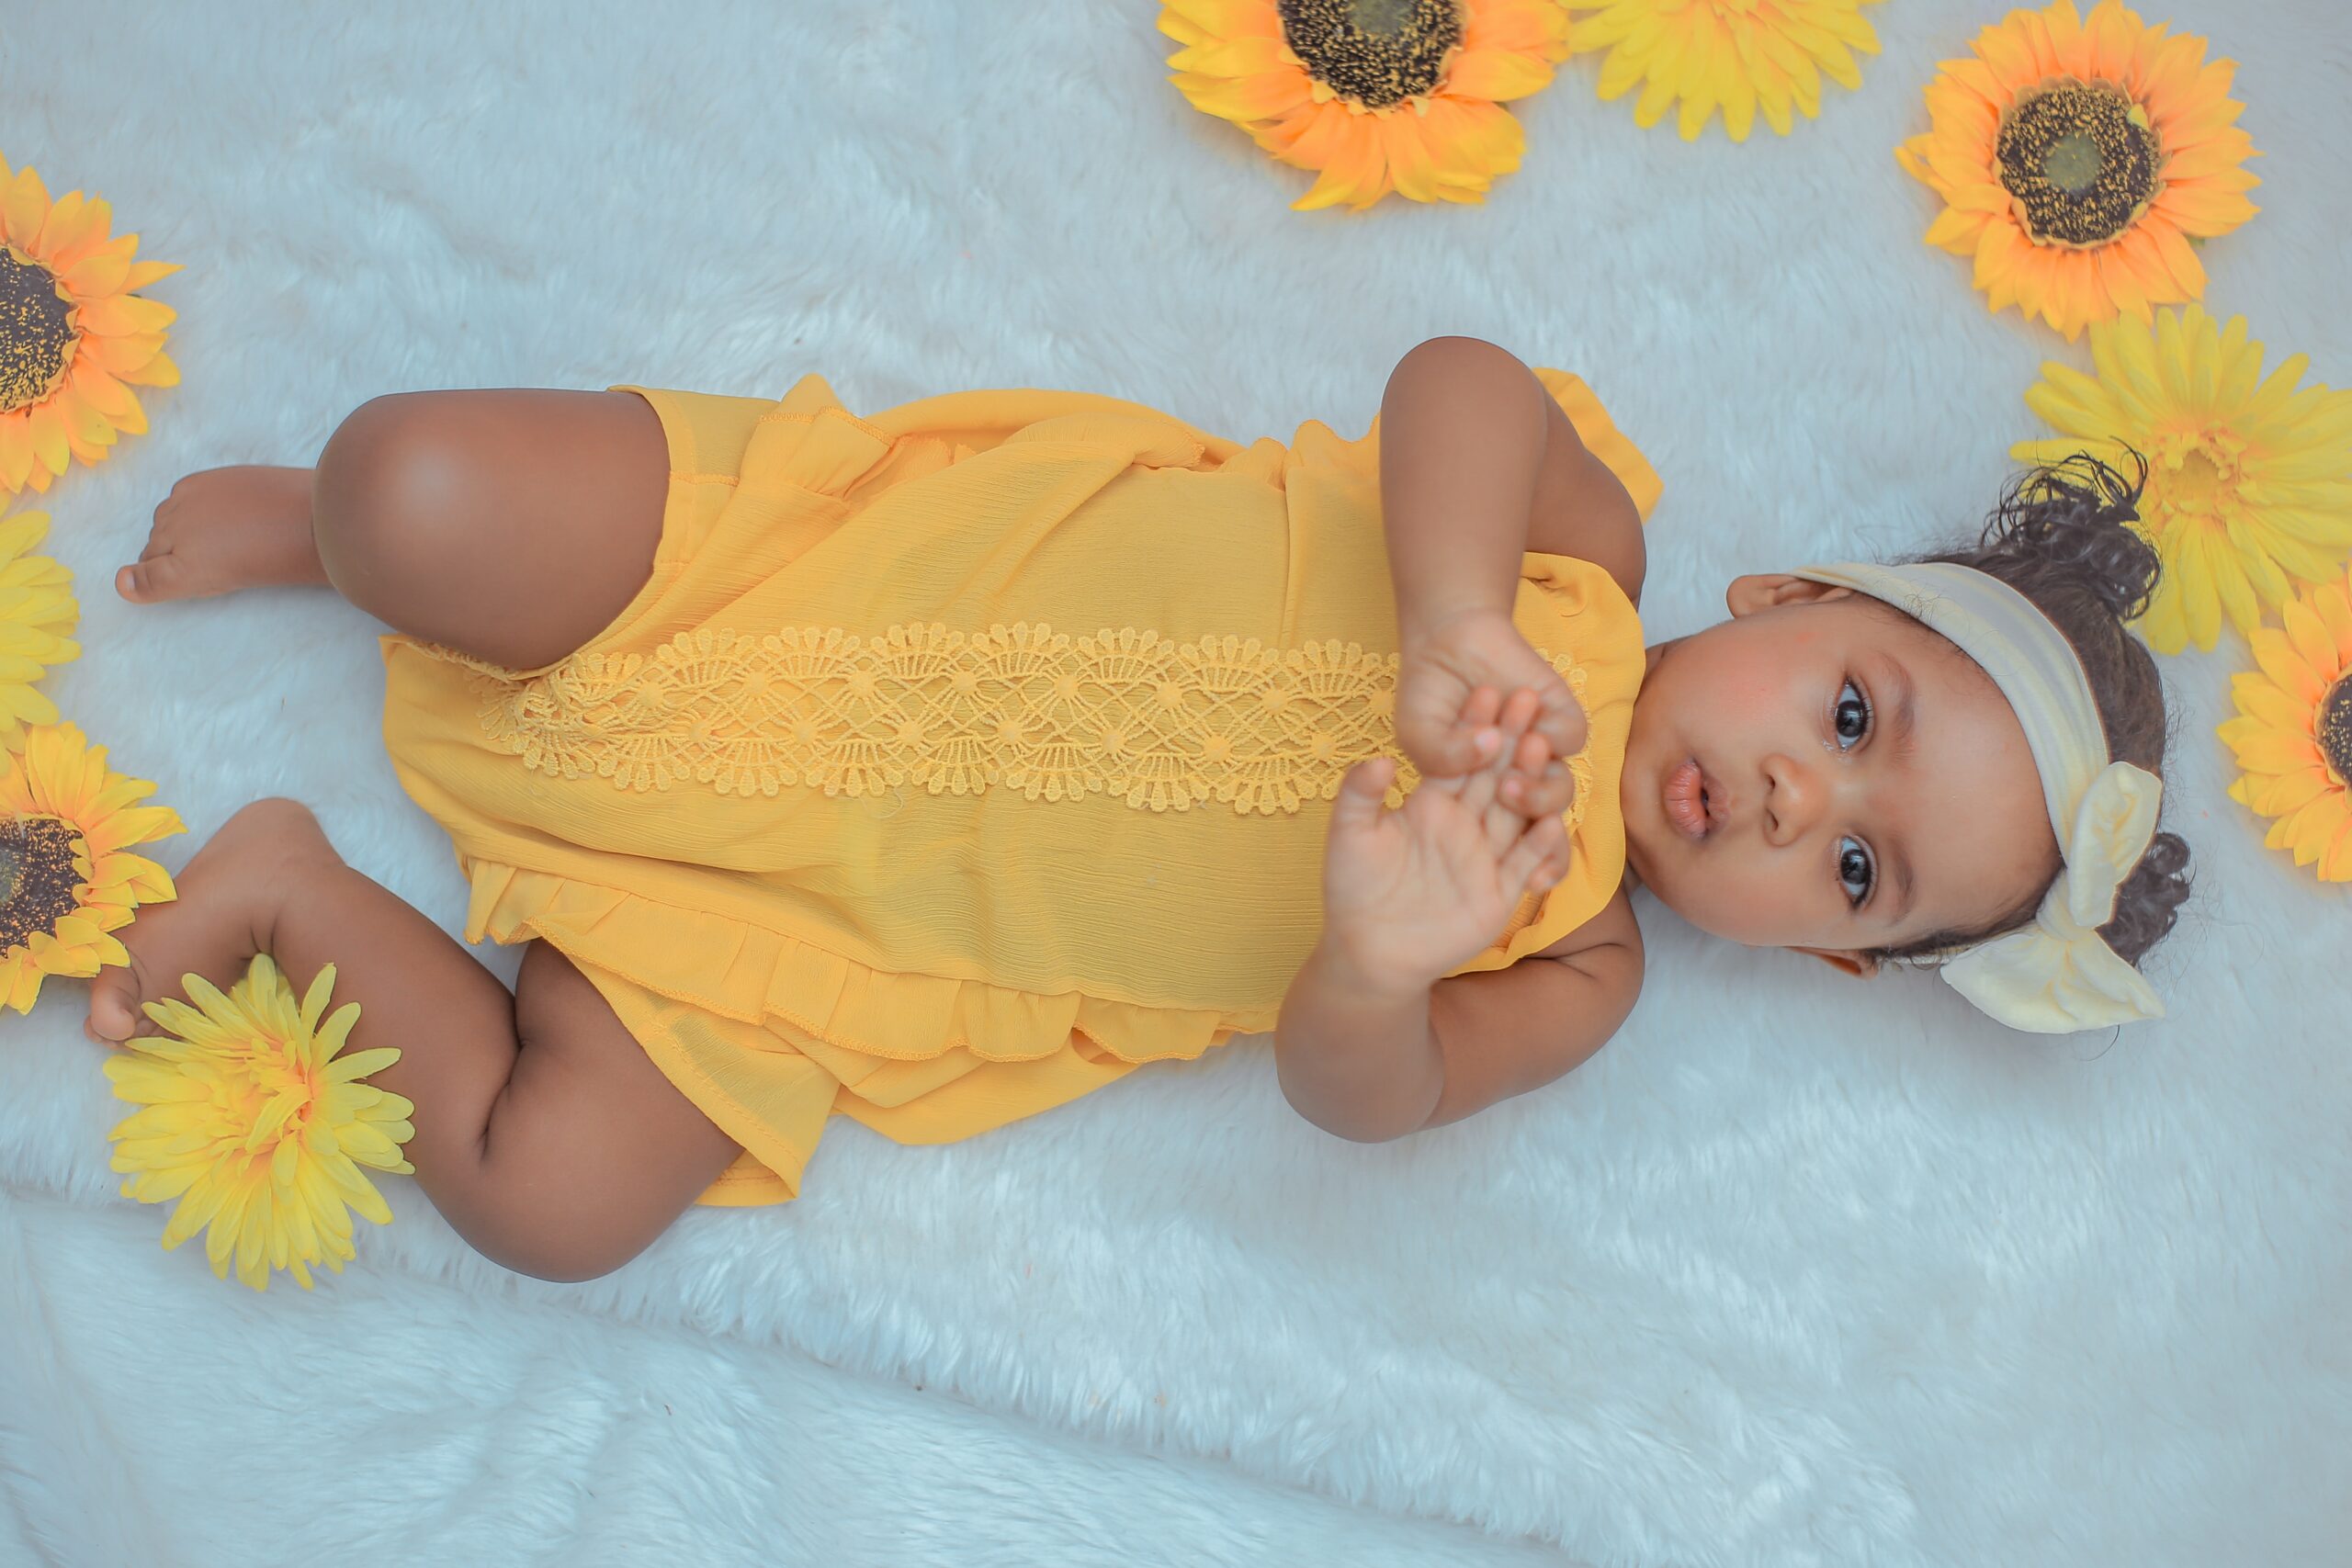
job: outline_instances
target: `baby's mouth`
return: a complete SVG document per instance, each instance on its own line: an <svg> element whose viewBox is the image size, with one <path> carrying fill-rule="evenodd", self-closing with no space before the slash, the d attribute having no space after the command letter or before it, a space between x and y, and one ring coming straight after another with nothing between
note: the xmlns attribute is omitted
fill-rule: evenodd
<svg viewBox="0 0 2352 1568"><path fill-rule="evenodd" d="M1689 841L1700 843L1728 824L1732 802L1728 794L1694 757L1668 771L1661 788L1662 811L1670 825Z"/></svg>
<svg viewBox="0 0 2352 1568"><path fill-rule="evenodd" d="M1696 758L1684 761L1668 773L1662 784L1661 798L1663 813L1671 827L1691 842L1702 841L1715 825L1721 805L1711 797L1708 778Z"/></svg>

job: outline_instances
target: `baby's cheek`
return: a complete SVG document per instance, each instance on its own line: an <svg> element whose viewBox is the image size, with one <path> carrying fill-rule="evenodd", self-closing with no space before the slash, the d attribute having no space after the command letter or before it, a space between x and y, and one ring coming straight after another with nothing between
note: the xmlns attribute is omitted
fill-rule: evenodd
<svg viewBox="0 0 2352 1568"><path fill-rule="evenodd" d="M1683 881L1692 907L1678 909L1695 924L1724 939L1753 946L1777 946L1805 940L1795 929L1802 912L1792 908L1794 890L1788 886L1784 876L1772 869L1736 862L1713 865L1698 864Z"/></svg>

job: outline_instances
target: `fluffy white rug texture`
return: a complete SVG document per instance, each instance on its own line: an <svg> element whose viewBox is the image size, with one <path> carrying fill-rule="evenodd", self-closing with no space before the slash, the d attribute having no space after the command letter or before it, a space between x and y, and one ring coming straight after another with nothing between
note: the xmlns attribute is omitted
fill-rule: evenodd
<svg viewBox="0 0 2352 1568"><path fill-rule="evenodd" d="M2112 1037L2030 1038L1988 1023L1929 975L1852 983L1805 959L1715 943L1645 902L1651 983L1623 1033L1570 1077L1453 1126L1379 1146L1330 1138L1287 1109L1263 1038L1137 1074L1073 1105L956 1146L904 1148L837 1119L794 1204L693 1213L625 1270L578 1287L521 1280L473 1255L403 1178L345 1274L257 1295L155 1244L165 1213L119 1197L105 1134L119 1115L70 981L0 1027L0 1560L31 1562L1573 1562L1602 1566L2344 1563L2352 1529L2346 898L2263 847L2214 734L2245 647L2166 660L2178 719L2166 817L2195 846L2197 896L2150 965L2172 1015ZM465 897L446 837L401 794L379 745L379 626L326 592L276 591L138 611L109 590L177 476L222 463L309 464L341 418L376 393L441 387L660 385L775 397L813 369L861 410L964 387L1072 387L1141 400L1244 440L1316 419L1360 434L1398 355L1429 335L1470 333L1585 376L1665 474L1645 617L1657 637L1706 625L1736 572L1917 548L1973 531L2039 421L2021 400L2044 358L2088 367L2088 347L1984 309L1963 263L1920 243L1936 201L1894 163L1936 67L2001 11L1982 0L1902 0L1871 9L1884 50L1792 136L1685 142L1597 99L1590 58L1518 107L1528 152L1485 207L1293 213L1306 184L1173 92L1151 3L890 1L363 6L12 0L0 20L0 149L62 189L91 189L163 260L184 385L146 398L153 427L41 499L82 594L84 657L51 681L59 703L189 823L160 855L175 871L232 809L271 793L309 802L345 857L455 931ZM2330 384L2352 383L2352 320L2342 308L2352 38L2334 0L2181 0L2158 12L2237 60L2265 211L2204 250L2211 307Z"/></svg>

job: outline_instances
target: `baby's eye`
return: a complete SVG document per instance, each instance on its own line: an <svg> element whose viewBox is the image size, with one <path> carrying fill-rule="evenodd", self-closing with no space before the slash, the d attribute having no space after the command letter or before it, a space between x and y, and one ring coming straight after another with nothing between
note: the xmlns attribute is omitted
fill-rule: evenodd
<svg viewBox="0 0 2352 1568"><path fill-rule="evenodd" d="M1873 865L1868 850L1859 840L1849 837L1840 839L1838 849L1838 878L1851 906L1858 908L1868 898L1873 882Z"/></svg>
<svg viewBox="0 0 2352 1568"><path fill-rule="evenodd" d="M1868 733L1871 714L1870 702L1850 679L1844 682L1833 712L1833 727L1841 750L1849 749Z"/></svg>

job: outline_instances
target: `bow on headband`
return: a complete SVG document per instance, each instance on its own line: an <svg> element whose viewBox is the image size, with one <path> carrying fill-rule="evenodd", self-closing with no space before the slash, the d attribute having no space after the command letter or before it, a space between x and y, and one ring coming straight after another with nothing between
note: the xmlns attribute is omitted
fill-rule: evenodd
<svg viewBox="0 0 2352 1568"><path fill-rule="evenodd" d="M2016 1028L2041 1032L2064 1032L2162 1016L2163 1006L2143 976L2109 947L2097 930L2111 917L2119 888L2145 852L2155 829L2162 786L2153 774L2120 761L2102 771L2086 795L2070 837L2062 840L2064 866L2030 925L1980 943L1942 964L1942 976L1979 1009Z"/></svg>
<svg viewBox="0 0 2352 1568"><path fill-rule="evenodd" d="M1807 568L1798 577L1855 590L1894 605L1946 637L1987 672L2018 717L2036 765L2064 865L2030 925L1946 955L1940 974L1979 1010L2013 1028L2035 1032L2065 1032L2164 1016L2163 1005L2141 973L2107 945L2097 929L2111 918L2120 887L2143 855L2155 831L2163 786L2154 774L2127 762L2109 761L2105 735L2086 677L2066 638L2028 599L1994 577L1966 567L1939 562L1891 567L1855 563Z"/></svg>

